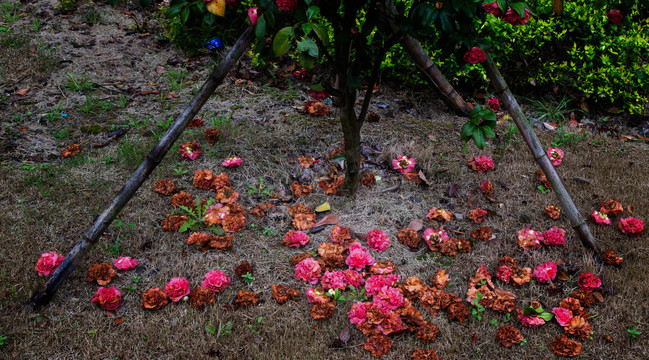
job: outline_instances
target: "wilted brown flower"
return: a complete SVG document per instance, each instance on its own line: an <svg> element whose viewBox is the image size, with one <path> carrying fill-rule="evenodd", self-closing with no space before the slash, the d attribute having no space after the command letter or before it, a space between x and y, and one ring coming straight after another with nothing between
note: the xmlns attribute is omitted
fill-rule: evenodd
<svg viewBox="0 0 649 360"><path fill-rule="evenodd" d="M289 212L290 216L294 218L297 214L304 213L313 213L313 211L309 206L302 204L296 204L296 205L289 207Z"/></svg>
<svg viewBox="0 0 649 360"><path fill-rule="evenodd" d="M303 109L304 112L313 116L324 116L328 114L329 112L329 108L324 104L315 100L310 100L305 103Z"/></svg>
<svg viewBox="0 0 649 360"><path fill-rule="evenodd" d="M339 226L341 225L337 225L332 228L329 237L332 243L342 245L345 241L346 240L351 239L351 229L347 227Z"/></svg>
<svg viewBox="0 0 649 360"><path fill-rule="evenodd" d="M294 181L290 187L293 194L297 197L303 197L308 195L312 193L313 191L313 186L311 185L302 185L300 184L296 181Z"/></svg>
<svg viewBox="0 0 649 360"><path fill-rule="evenodd" d="M376 178L374 173L364 173L362 176L361 180L361 184L368 187L372 187L375 186L376 182Z"/></svg>
<svg viewBox="0 0 649 360"><path fill-rule="evenodd" d="M308 230L312 228L316 222L316 217L315 213L300 213L295 215L292 222L294 227L298 230Z"/></svg>
<svg viewBox="0 0 649 360"><path fill-rule="evenodd" d="M589 307L593 304L595 300L592 294L592 293L583 290L582 288L575 290L571 293L570 297L574 298L578 300L579 300L580 305L584 307Z"/></svg>
<svg viewBox="0 0 649 360"><path fill-rule="evenodd" d="M163 195L168 196L172 194L172 193L176 191L176 186L171 180L167 179L158 179L155 184L154 189L154 191Z"/></svg>
<svg viewBox="0 0 649 360"><path fill-rule="evenodd" d="M458 248L457 243L454 238L449 238L449 239L442 241L439 245L439 250L443 255L451 257L456 256L458 253Z"/></svg>
<svg viewBox="0 0 649 360"><path fill-rule="evenodd" d="M368 337L365 342L363 346L364 349L370 352L373 357L381 357L387 354L391 348L391 339L384 335L373 335Z"/></svg>
<svg viewBox="0 0 649 360"><path fill-rule="evenodd" d="M216 201L222 204L235 203L236 203L239 197L239 193L230 187L229 186L225 186L220 188L216 191Z"/></svg>
<svg viewBox="0 0 649 360"><path fill-rule="evenodd" d="M318 251L319 256L320 254L320 258L318 261L322 267L326 270L333 270L334 268L343 267L345 263L344 247L342 245L326 242L319 244Z"/></svg>
<svg viewBox="0 0 649 360"><path fill-rule="evenodd" d="M422 181L418 173L414 172L409 172L404 175L405 180L412 182L416 184L421 184L422 182Z"/></svg>
<svg viewBox="0 0 649 360"><path fill-rule="evenodd" d="M208 234L197 232L193 232L195 233L190 234L186 241L186 244L191 245L196 245L202 247L207 247L210 242L215 237Z"/></svg>
<svg viewBox="0 0 649 360"><path fill-rule="evenodd" d="M267 209L268 209L274 205L270 202L266 203L268 204L259 204L254 208L250 211L250 213L258 217L264 217L266 214Z"/></svg>
<svg viewBox="0 0 649 360"><path fill-rule="evenodd" d="M457 320L461 322L465 321L469 315L469 308L465 303L461 302L455 302L450 304L446 310L449 318L449 320Z"/></svg>
<svg viewBox="0 0 649 360"><path fill-rule="evenodd" d="M471 251L471 243L467 240L463 238L451 238L450 240L454 241L457 247L458 252L465 253L467 253Z"/></svg>
<svg viewBox="0 0 649 360"><path fill-rule="evenodd" d="M193 208L195 206L193 196L183 191L181 191L178 193L173 195L171 201L171 205L174 207L184 206L189 208Z"/></svg>
<svg viewBox="0 0 649 360"><path fill-rule="evenodd" d="M303 157L298 157L298 161L299 165L305 168L309 168L313 165L318 162L313 156L308 155Z"/></svg>
<svg viewBox="0 0 649 360"><path fill-rule="evenodd" d="M601 204L600 212L604 212L607 216L612 217L616 216L622 213L623 209L622 205L618 202L614 200L611 199L606 201Z"/></svg>
<svg viewBox="0 0 649 360"><path fill-rule="evenodd" d="M474 230L470 233L470 236L474 239L480 241L486 241L490 239L492 235L492 230L490 227L486 226L482 226Z"/></svg>
<svg viewBox="0 0 649 360"><path fill-rule="evenodd" d="M493 185L490 180L487 180L482 182L480 188L482 193L487 196L492 195L494 191L494 189Z"/></svg>
<svg viewBox="0 0 649 360"><path fill-rule="evenodd" d="M550 344L552 349L554 353L560 356L573 357L580 355L582 351L582 344L576 341L570 340L565 334L561 337L556 339Z"/></svg>
<svg viewBox="0 0 649 360"><path fill-rule="evenodd" d="M190 294L190 300L192 307L198 309L210 304L214 303L216 298L215 292L207 288L200 286L198 286L192 290Z"/></svg>
<svg viewBox="0 0 649 360"><path fill-rule="evenodd" d="M222 225L224 231L229 233L236 232L242 230L245 226L246 222L245 217L245 213L237 212L227 214L223 220Z"/></svg>
<svg viewBox="0 0 649 360"><path fill-rule="evenodd" d="M234 303L237 308L242 307L247 307L254 306L258 304L260 300L258 296L253 292L249 292L244 290L239 290L239 292L238 292Z"/></svg>
<svg viewBox="0 0 649 360"><path fill-rule="evenodd" d="M407 278L404 282L401 288L405 296L409 298L419 297L420 292L425 288L425 284L422 280L415 276Z"/></svg>
<svg viewBox="0 0 649 360"><path fill-rule="evenodd" d="M516 303L515 299L517 298L513 293L503 290L498 289L494 289L494 294L495 292L496 297L493 302L493 304L491 308L495 311L503 313L511 313L516 310Z"/></svg>
<svg viewBox="0 0 649 360"><path fill-rule="evenodd" d="M496 340L504 346L509 348L511 346L520 344L524 338L519 329L516 328L510 325L504 325L499 329L497 333Z"/></svg>
<svg viewBox="0 0 649 360"><path fill-rule="evenodd" d="M273 299L275 299L278 304L283 304L290 300L295 299L299 296L299 291L294 289L288 288L287 286L280 284L276 285L272 285L272 295Z"/></svg>
<svg viewBox="0 0 649 360"><path fill-rule="evenodd" d="M324 190L327 195L341 195L342 188L344 181L344 175L330 175L331 181L328 182L324 179L319 182L319 186Z"/></svg>
<svg viewBox="0 0 649 360"><path fill-rule="evenodd" d="M167 293L163 290L159 288L151 288L146 291L142 294L143 300L142 305L145 309L156 310L161 308L168 303L168 297Z"/></svg>
<svg viewBox="0 0 649 360"><path fill-rule="evenodd" d="M331 301L326 303L316 303L312 306L310 314L314 320L321 320L329 318L333 314L335 307L335 301Z"/></svg>
<svg viewBox="0 0 649 360"><path fill-rule="evenodd" d="M214 129L210 128L212 129L208 129L205 131L205 135L210 145L214 145L221 135L221 131L217 129Z"/></svg>
<svg viewBox="0 0 649 360"><path fill-rule="evenodd" d="M95 281L101 286L107 285L111 281L113 277L117 275L117 271L113 268L111 264L107 262L100 264L93 264L90 268L87 273L86 279L90 282Z"/></svg>
<svg viewBox="0 0 649 360"><path fill-rule="evenodd" d="M221 187L231 186L231 182L228 175L224 173L220 173L219 175L214 175L214 176L210 189L214 191L218 191Z"/></svg>
<svg viewBox="0 0 649 360"><path fill-rule="evenodd" d="M517 260L512 258L508 256L503 256L498 259L498 267L500 267L504 265L509 267L511 269L515 269L519 266Z"/></svg>
<svg viewBox="0 0 649 360"><path fill-rule="evenodd" d="M434 349L417 349L419 348L415 349L411 356L411 360L441 360L441 358L439 357Z"/></svg>
<svg viewBox="0 0 649 360"><path fill-rule="evenodd" d="M450 277L449 276L444 269L440 269L442 270L438 270L435 274L431 276L430 281L436 289L442 290L450 281Z"/></svg>
<svg viewBox="0 0 649 360"><path fill-rule="evenodd" d="M565 332L569 335L577 337L581 339L581 340L585 340L591 337L592 333L592 327L590 323L583 317L579 315L577 315L572 318L570 322L565 328Z"/></svg>
<svg viewBox="0 0 649 360"><path fill-rule="evenodd" d="M162 225L164 231L173 232L177 232L184 222L189 220L190 219L186 216L174 215L169 215L163 220Z"/></svg>
<svg viewBox="0 0 649 360"><path fill-rule="evenodd" d="M313 257L311 253L306 252L295 255L291 260L291 265L294 267L300 262L305 259L307 258L311 258Z"/></svg>
<svg viewBox="0 0 649 360"><path fill-rule="evenodd" d="M65 158L70 157L75 155L81 151L79 145L77 144L72 144L70 145L69 145L63 150L61 154L63 158Z"/></svg>
<svg viewBox="0 0 649 360"><path fill-rule="evenodd" d="M440 304L441 309L445 310L449 306L453 303L456 302L461 302L461 300L457 295L450 293L443 293L441 297Z"/></svg>
<svg viewBox="0 0 649 360"><path fill-rule="evenodd" d="M244 261L234 269L236 275L242 280L243 280L243 275L248 274L253 274L253 270L250 263L246 261Z"/></svg>
<svg viewBox="0 0 649 360"><path fill-rule="evenodd" d="M213 172L209 170L200 170L200 169L195 172L193 179L193 184L196 188L207 190L211 189L213 181L215 177Z"/></svg>
<svg viewBox="0 0 649 360"><path fill-rule="evenodd" d="M605 264L615 266L621 266L623 262L623 258L616 255L614 251L611 249L609 249L604 252L603 256L603 260Z"/></svg>
<svg viewBox="0 0 649 360"><path fill-rule="evenodd" d="M402 322L406 324L409 328L408 331L413 331L417 328L421 326L426 324L421 313L414 307L409 299L405 298L404 303L401 307L397 308L395 311L400 318Z"/></svg>
<svg viewBox="0 0 649 360"><path fill-rule="evenodd" d="M546 212L549 217L555 220L559 218L561 214L561 210L559 206L555 205L548 205L545 209Z"/></svg>
<svg viewBox="0 0 649 360"><path fill-rule="evenodd" d="M233 236L231 235L227 235L225 236L213 236L210 240L208 246L211 248L218 250L225 251L231 248L232 244Z"/></svg>
<svg viewBox="0 0 649 360"><path fill-rule="evenodd" d="M538 181L547 189L551 189L552 187L543 171L541 170L537 170L536 173L539 177L538 176Z"/></svg>
<svg viewBox="0 0 649 360"><path fill-rule="evenodd" d="M398 236L398 241L402 244L407 246L413 249L418 249L419 245L422 238L416 231L407 228L399 231Z"/></svg>
<svg viewBox="0 0 649 360"><path fill-rule="evenodd" d="M377 113L373 112L371 112L371 113L367 115L367 121L370 122L377 122L382 118Z"/></svg>
<svg viewBox="0 0 649 360"><path fill-rule="evenodd" d="M432 287L426 286L419 293L419 305L428 310L437 310L441 309L441 300L443 293L441 290Z"/></svg>
<svg viewBox="0 0 649 360"><path fill-rule="evenodd" d="M532 277L532 270L529 268L518 268L513 271L513 272L510 277L512 283L517 286L521 286L531 281Z"/></svg>
<svg viewBox="0 0 649 360"><path fill-rule="evenodd" d="M439 334L439 330L436 324L426 324L417 328L416 332L417 338L425 344L434 341Z"/></svg>
<svg viewBox="0 0 649 360"><path fill-rule="evenodd" d="M564 299L559 303L559 307L560 307L573 312L573 313L577 312L581 312L584 308L580 305L580 301L572 297L568 297Z"/></svg>
<svg viewBox="0 0 649 360"><path fill-rule="evenodd" d="M454 214L453 212L446 210L442 208L431 208L426 216L427 218L438 221L442 221L449 222Z"/></svg>
<svg viewBox="0 0 649 360"><path fill-rule="evenodd" d="M196 128L204 126L204 120L200 118L194 118L188 123L187 128Z"/></svg>

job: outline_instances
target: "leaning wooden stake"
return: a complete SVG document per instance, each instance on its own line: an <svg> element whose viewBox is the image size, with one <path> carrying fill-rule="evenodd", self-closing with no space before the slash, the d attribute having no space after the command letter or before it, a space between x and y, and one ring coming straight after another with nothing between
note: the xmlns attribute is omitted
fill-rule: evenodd
<svg viewBox="0 0 649 360"><path fill-rule="evenodd" d="M572 199L563 184L535 133L529 123L527 119L507 85L492 58L488 54L486 60L483 65L491 82L518 128L531 151L536 161L540 166L551 185L553 190L561 204L563 213L567 216L573 228L577 233L582 243L585 247L590 249L601 259L601 251L583 218L576 207Z"/></svg>
<svg viewBox="0 0 649 360"><path fill-rule="evenodd" d="M50 301L57 289L72 271L81 261L92 246L96 243L100 237L139 188L164 157L173 144L216 89L221 83L242 55L250 46L254 38L254 30L252 25L242 34L220 64L210 75L197 94L177 118L173 124L160 141L152 150L102 214L98 216L92 225L76 244L47 282L44 290L36 291L32 296L30 302L23 307L22 314L30 312L36 307L45 304Z"/></svg>

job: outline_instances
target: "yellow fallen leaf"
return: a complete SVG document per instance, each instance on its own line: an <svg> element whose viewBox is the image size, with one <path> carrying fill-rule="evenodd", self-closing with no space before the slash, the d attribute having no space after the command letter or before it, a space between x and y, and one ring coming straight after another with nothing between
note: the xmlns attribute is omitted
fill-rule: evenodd
<svg viewBox="0 0 649 360"><path fill-rule="evenodd" d="M156 86L157 84L153 82L150 82L151 87L152 86Z"/></svg>
<svg viewBox="0 0 649 360"><path fill-rule="evenodd" d="M331 210L331 207L328 201L328 200L322 204L318 206L315 208L315 212L323 212Z"/></svg>
<svg viewBox="0 0 649 360"><path fill-rule="evenodd" d="M215 15L219 16L224 17L225 13L225 4L226 6L225 0L212 0L206 6L207 10Z"/></svg>

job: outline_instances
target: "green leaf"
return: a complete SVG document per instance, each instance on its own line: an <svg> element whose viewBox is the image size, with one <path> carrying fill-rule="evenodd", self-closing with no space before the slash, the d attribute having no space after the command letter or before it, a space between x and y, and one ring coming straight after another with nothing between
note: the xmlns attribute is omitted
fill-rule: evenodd
<svg viewBox="0 0 649 360"><path fill-rule="evenodd" d="M322 24L316 23L313 24L313 29L318 37L322 42L325 47L329 44L329 37L327 28Z"/></svg>
<svg viewBox="0 0 649 360"><path fill-rule="evenodd" d="M462 127L461 132L461 136L462 140L466 141L470 140L473 136L474 132L475 132L477 127L472 123L470 122L466 122Z"/></svg>
<svg viewBox="0 0 649 360"><path fill-rule="evenodd" d="M433 25L437 12L436 8L430 4L426 3L422 3L414 9L412 17L412 25L423 28L429 27Z"/></svg>
<svg viewBox="0 0 649 360"><path fill-rule="evenodd" d="M285 27L277 32L273 40L273 52L276 57L282 56L288 52L290 48L289 38L293 35L293 31L292 27Z"/></svg>
<svg viewBox="0 0 649 360"><path fill-rule="evenodd" d="M497 4L501 11L504 13L506 12L507 5L507 1L505 0L497 0Z"/></svg>
<svg viewBox="0 0 649 360"><path fill-rule="evenodd" d="M544 312L538 315L538 316L545 320L546 322L551 320L553 318L553 314L551 313Z"/></svg>
<svg viewBox="0 0 649 360"><path fill-rule="evenodd" d="M184 7L180 13L180 18L182 23L186 23L189 17L190 13L190 11L189 7Z"/></svg>
<svg viewBox="0 0 649 360"><path fill-rule="evenodd" d="M313 84L309 86L310 89L316 92L320 92L324 90L324 89L323 85L318 83L319 84Z"/></svg>
<svg viewBox="0 0 649 360"><path fill-rule="evenodd" d="M303 67L308 70L311 70L314 64L316 59L308 55L308 53L300 53L299 56L299 61L302 66Z"/></svg>
<svg viewBox="0 0 649 360"><path fill-rule="evenodd" d="M525 307L524 308L524 313L522 314L530 316L533 315L537 315L537 314L536 310L532 307L527 306Z"/></svg>
<svg viewBox="0 0 649 360"><path fill-rule="evenodd" d="M510 6L513 10L517 12L522 19L525 15L525 3L523 2L514 2L516 3L511 3Z"/></svg>
<svg viewBox="0 0 649 360"><path fill-rule="evenodd" d="M441 12L440 13L440 19L442 30L447 33L452 33L454 29L453 22L453 21L448 12L444 11L443 11Z"/></svg>
<svg viewBox="0 0 649 360"><path fill-rule="evenodd" d="M317 6L311 6L307 9L306 14L308 19L311 20L320 13L320 8Z"/></svg>
<svg viewBox="0 0 649 360"><path fill-rule="evenodd" d="M216 18L215 14L209 13L205 15L204 19L204 23L209 26L211 26L214 22Z"/></svg>
<svg viewBox="0 0 649 360"><path fill-rule="evenodd" d="M187 231L193 224L193 221L189 220L190 221L185 221L181 226L178 231L178 232L183 233Z"/></svg>
<svg viewBox="0 0 649 360"><path fill-rule="evenodd" d="M313 28L313 23L307 22L302 24L302 29L304 33L305 36L309 34Z"/></svg>
<svg viewBox="0 0 649 360"><path fill-rule="evenodd" d="M319 51L317 44L310 38L306 37L305 37L297 43L297 48L300 53L302 53L307 52L311 57L316 58L318 57Z"/></svg>
<svg viewBox="0 0 649 360"><path fill-rule="evenodd" d="M457 11L462 11L467 17L472 18L474 17L476 10L476 4L475 6L476 1L472 0L454 0L452 1L453 5L453 8Z"/></svg>
<svg viewBox="0 0 649 360"><path fill-rule="evenodd" d="M266 23L265 14L261 14L263 15L258 18L255 28L255 34L258 39L264 38L266 34Z"/></svg>
<svg viewBox="0 0 649 360"><path fill-rule="evenodd" d="M170 19L176 17L180 13L184 6L184 4L178 4L176 5L170 6L165 13L165 16Z"/></svg>
<svg viewBox="0 0 649 360"><path fill-rule="evenodd" d="M475 131L473 135L473 139L476 146L480 149L484 149L486 142L484 133L481 131Z"/></svg>
<svg viewBox="0 0 649 360"><path fill-rule="evenodd" d="M487 126L482 126L480 127L482 131L486 137L495 137L495 133L491 127Z"/></svg>
<svg viewBox="0 0 649 360"><path fill-rule="evenodd" d="M139 0L141 6L144 7L145 7L151 4L153 0Z"/></svg>

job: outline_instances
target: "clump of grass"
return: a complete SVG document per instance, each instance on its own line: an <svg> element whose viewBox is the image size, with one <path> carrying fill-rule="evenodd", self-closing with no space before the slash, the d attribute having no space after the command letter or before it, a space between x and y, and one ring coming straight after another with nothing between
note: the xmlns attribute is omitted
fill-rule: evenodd
<svg viewBox="0 0 649 360"><path fill-rule="evenodd" d="M102 12L100 10L93 6L89 7L87 7L83 12L82 16L81 17L82 21L89 25L93 25L101 23L103 16Z"/></svg>
<svg viewBox="0 0 649 360"><path fill-rule="evenodd" d="M132 141L130 137L126 135L123 140L118 147L118 154L121 160L128 166L136 166L140 164L143 160L148 150L144 144L139 144Z"/></svg>
<svg viewBox="0 0 649 360"><path fill-rule="evenodd" d="M65 87L75 92L81 92L94 90L97 88L96 84L84 76L82 77L78 77L70 73L68 73L66 82Z"/></svg>
<svg viewBox="0 0 649 360"><path fill-rule="evenodd" d="M166 71L167 84L172 92L179 92L187 86L185 80L187 73L185 68L172 68Z"/></svg>

